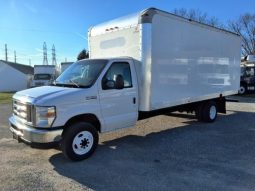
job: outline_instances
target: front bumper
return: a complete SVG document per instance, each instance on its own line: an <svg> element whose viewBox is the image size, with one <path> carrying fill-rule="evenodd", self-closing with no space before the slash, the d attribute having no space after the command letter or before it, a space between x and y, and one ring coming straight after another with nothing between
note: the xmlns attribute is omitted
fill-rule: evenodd
<svg viewBox="0 0 255 191"><path fill-rule="evenodd" d="M29 143L48 143L57 142L61 140L61 135L63 131L63 129L52 130L47 129L43 130L39 129L36 129L18 121L14 116L13 116L9 118L10 131L13 133L13 137L19 140L22 140Z"/></svg>

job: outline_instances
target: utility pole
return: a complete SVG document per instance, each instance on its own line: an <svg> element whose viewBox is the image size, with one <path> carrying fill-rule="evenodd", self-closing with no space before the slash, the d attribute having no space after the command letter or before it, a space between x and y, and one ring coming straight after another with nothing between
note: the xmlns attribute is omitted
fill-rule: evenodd
<svg viewBox="0 0 255 191"><path fill-rule="evenodd" d="M31 59L29 59L29 64L31 67Z"/></svg>
<svg viewBox="0 0 255 191"><path fill-rule="evenodd" d="M55 66L57 65L56 58L56 53L54 44L53 43L52 50L52 65L56 65Z"/></svg>
<svg viewBox="0 0 255 191"><path fill-rule="evenodd" d="M5 44L5 61L8 61L8 53L7 44Z"/></svg>
<svg viewBox="0 0 255 191"><path fill-rule="evenodd" d="M16 51L14 51L14 61L16 64Z"/></svg>
<svg viewBox="0 0 255 191"><path fill-rule="evenodd" d="M47 47L45 42L44 41L43 48L43 65L48 65L47 52Z"/></svg>

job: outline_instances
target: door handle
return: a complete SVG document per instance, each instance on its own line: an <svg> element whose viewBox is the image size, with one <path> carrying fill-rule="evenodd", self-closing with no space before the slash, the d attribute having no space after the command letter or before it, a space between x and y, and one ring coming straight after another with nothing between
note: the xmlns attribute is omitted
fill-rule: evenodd
<svg viewBox="0 0 255 191"><path fill-rule="evenodd" d="M134 96L133 100L133 104L136 104L136 98Z"/></svg>

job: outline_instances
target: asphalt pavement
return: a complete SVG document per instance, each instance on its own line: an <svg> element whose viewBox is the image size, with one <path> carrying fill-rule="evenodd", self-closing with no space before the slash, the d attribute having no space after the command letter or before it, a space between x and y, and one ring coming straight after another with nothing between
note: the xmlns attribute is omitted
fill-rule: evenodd
<svg viewBox="0 0 255 191"><path fill-rule="evenodd" d="M113 190L120 191L131 190L199 190L246 190L255 191L255 98L244 98L236 97L242 101L227 103L227 114L218 116L217 120L212 124L197 122L194 115L175 113L163 115L140 121L134 128L125 129L100 135L100 143L94 155L89 159L79 162L72 162L66 159L58 148L46 149L36 149L12 139L12 136L8 129L8 118L11 114L11 104L0 104L0 190L8 191L19 190L88 190L107 191Z"/></svg>

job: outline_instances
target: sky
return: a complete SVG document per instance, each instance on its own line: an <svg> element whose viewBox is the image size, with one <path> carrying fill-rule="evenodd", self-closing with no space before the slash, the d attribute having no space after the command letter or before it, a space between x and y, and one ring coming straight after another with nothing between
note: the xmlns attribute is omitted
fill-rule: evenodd
<svg viewBox="0 0 255 191"><path fill-rule="evenodd" d="M43 43L46 42L48 59L50 65L52 62L52 47L54 43L56 51L57 64L66 61L75 61L79 53L83 48L87 49L87 32L90 27L106 21L130 14L135 13L150 7L154 7L166 11L171 12L175 9L183 8L188 9L195 9L208 14L209 17L214 17L218 18L220 22L224 24L231 20L236 20L241 14L248 13L255 14L255 0L162 0L74 0L0 0L1 15L0 18L0 59L5 61L5 44L7 44L8 54L8 61L14 61L14 51L16 51L16 58L18 63L29 65L29 59L32 65L43 64Z"/></svg>

